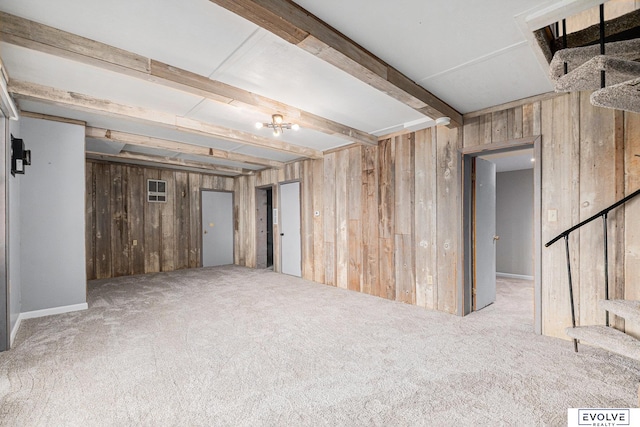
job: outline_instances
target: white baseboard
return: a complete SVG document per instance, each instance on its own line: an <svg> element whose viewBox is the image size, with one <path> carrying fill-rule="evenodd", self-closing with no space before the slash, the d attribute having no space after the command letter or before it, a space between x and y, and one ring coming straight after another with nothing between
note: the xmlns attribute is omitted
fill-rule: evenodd
<svg viewBox="0 0 640 427"><path fill-rule="evenodd" d="M497 271L496 276L510 278L528 280L534 280L534 277L532 276L507 273L502 273L498 272Z"/></svg>
<svg viewBox="0 0 640 427"><path fill-rule="evenodd" d="M79 304L57 307L20 313L14 326L11 332L10 341L10 347L12 347L16 336L20 326L22 320L43 317L53 315L62 314L70 312L79 311L88 309L88 303Z"/></svg>
<svg viewBox="0 0 640 427"><path fill-rule="evenodd" d="M23 319L28 319L41 317L60 314L71 312L84 310L88 309L88 303L83 303L74 305L64 306L26 312L21 313L20 316Z"/></svg>
<svg viewBox="0 0 640 427"><path fill-rule="evenodd" d="M19 314L15 324L11 332L10 339L10 348L13 347L13 344L20 326L22 319L21 314Z"/></svg>

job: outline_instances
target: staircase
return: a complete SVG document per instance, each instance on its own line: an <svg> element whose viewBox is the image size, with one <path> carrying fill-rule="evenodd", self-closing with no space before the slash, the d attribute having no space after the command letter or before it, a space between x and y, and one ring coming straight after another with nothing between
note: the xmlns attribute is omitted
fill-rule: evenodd
<svg viewBox="0 0 640 427"><path fill-rule="evenodd" d="M571 337L580 341L635 360L640 362L640 341L612 327L601 325L595 325L591 326L585 326L571 327L566 329L566 333ZM600 300L598 303L599 308L603 309L630 322L640 325L640 301L620 300Z"/></svg>
<svg viewBox="0 0 640 427"><path fill-rule="evenodd" d="M582 47L561 49L555 53L550 65L549 73L556 92L567 92L589 90L595 90L590 99L592 104L596 106L635 112L640 112L640 38L616 42L606 43L602 40L600 46L594 45Z"/></svg>

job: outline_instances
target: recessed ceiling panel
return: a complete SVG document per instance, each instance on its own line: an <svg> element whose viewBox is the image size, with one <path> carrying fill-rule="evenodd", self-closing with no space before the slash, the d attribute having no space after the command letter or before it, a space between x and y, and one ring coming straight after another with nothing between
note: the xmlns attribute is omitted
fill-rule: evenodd
<svg viewBox="0 0 640 427"><path fill-rule="evenodd" d="M312 113L358 129L367 132L422 118L422 114L364 83L320 59L273 35L268 33L228 64L215 74L215 78L230 84L286 103Z"/></svg>
<svg viewBox="0 0 640 427"><path fill-rule="evenodd" d="M98 68L62 58L3 43L1 43L2 58L12 79L25 81L68 91L72 91L121 104L145 108L155 111L160 111L178 115L184 115L199 102L202 98L132 77Z"/></svg>
<svg viewBox="0 0 640 427"><path fill-rule="evenodd" d="M6 12L123 49L203 75L208 75L216 68L244 42L257 27L253 24L218 6L207 0L194 0L166 1L144 0L3 0L1 9Z"/></svg>
<svg viewBox="0 0 640 427"><path fill-rule="evenodd" d="M256 165L252 164L247 164L220 159L208 156L202 156L187 154L182 153L176 156L176 158L186 160L207 163L222 166L234 167L248 169L253 170L257 170L264 169L265 166Z"/></svg>
<svg viewBox="0 0 640 427"><path fill-rule="evenodd" d="M110 141L87 138L85 140L85 150L89 152L94 152L114 155L119 153L124 148L125 144Z"/></svg>
<svg viewBox="0 0 640 427"><path fill-rule="evenodd" d="M18 104L21 110L84 121L86 122L88 126L113 130L175 141L184 142L227 151L237 148L240 144L202 135L182 132L171 128L152 125L135 121L90 113L28 100L19 100Z"/></svg>
<svg viewBox="0 0 640 427"><path fill-rule="evenodd" d="M534 55L525 43L518 48L510 50L508 54L494 56L485 60L420 83L424 86L432 87L434 94L442 99L450 100L451 105L462 113L466 113L528 97L552 91L553 87L542 71ZM540 73L532 73L532 70L540 70Z"/></svg>
<svg viewBox="0 0 640 427"><path fill-rule="evenodd" d="M276 140L281 140L295 145L323 150L352 143L352 140L305 128L303 125L299 130L285 129L282 135L274 138L273 131L265 127L257 130L256 123L270 123L272 119L271 115L252 111L208 100L204 100L188 114L189 118L205 122L213 123ZM296 123L295 118L284 116L284 122Z"/></svg>
<svg viewBox="0 0 640 427"><path fill-rule="evenodd" d="M296 155L275 151L269 150L257 147L249 146L243 146L239 148L232 151L241 154L249 155L260 158L267 158L273 160L284 162L292 161L300 158L301 157Z"/></svg>
<svg viewBox="0 0 640 427"><path fill-rule="evenodd" d="M296 0L295 2L329 24L414 80L418 81L490 54L525 40L513 17L538 5L549 3L548 0L485 0L481 1L455 0L428 1L416 0L383 1L379 0L351 0L347 2L339 0L327 0L320 2L312 0Z"/></svg>

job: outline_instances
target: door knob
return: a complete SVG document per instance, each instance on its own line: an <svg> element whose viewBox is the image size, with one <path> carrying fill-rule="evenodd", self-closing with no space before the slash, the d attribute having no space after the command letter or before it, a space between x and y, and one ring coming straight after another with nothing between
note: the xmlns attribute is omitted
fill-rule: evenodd
<svg viewBox="0 0 640 427"><path fill-rule="evenodd" d="M280 233L280 236L284 236L284 233Z"/></svg>
<svg viewBox="0 0 640 427"><path fill-rule="evenodd" d="M208 233L207 230L204 230L204 234L207 234Z"/></svg>
<svg viewBox="0 0 640 427"><path fill-rule="evenodd" d="M494 235L493 238L494 241L496 241L500 239L500 236Z"/></svg>

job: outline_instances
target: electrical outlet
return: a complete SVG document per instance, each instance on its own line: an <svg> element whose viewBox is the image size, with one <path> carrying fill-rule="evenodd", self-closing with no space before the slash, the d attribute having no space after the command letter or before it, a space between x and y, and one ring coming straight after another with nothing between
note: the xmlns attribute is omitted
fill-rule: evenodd
<svg viewBox="0 0 640 427"><path fill-rule="evenodd" d="M428 275L427 278L427 284L429 285L433 285L433 277L432 275Z"/></svg>

